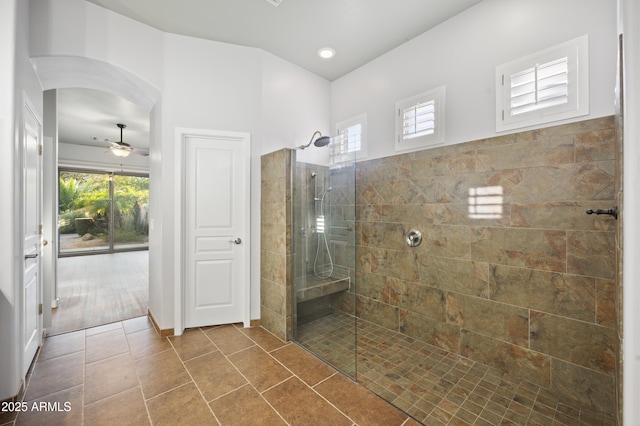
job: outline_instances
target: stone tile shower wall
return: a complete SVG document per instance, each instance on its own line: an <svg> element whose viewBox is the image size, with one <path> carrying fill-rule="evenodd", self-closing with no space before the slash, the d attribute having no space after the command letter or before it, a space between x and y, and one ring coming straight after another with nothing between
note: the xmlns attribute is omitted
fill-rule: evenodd
<svg viewBox="0 0 640 426"><path fill-rule="evenodd" d="M284 149L269 154L263 155L261 159L261 291L261 325L265 328L284 340L290 340L292 331L291 288L292 283L291 238L291 150Z"/></svg>
<svg viewBox="0 0 640 426"><path fill-rule="evenodd" d="M358 163L356 193L357 316L369 321L502 370L514 377L556 390L569 401L612 414L615 410L615 366L619 343L616 333L615 282L616 277L615 240L616 221L610 216L585 215L586 209L607 209L615 205L616 154L615 123L610 117L431 149ZM419 247L409 249L404 240L405 233L412 228L422 231L423 241ZM348 297L334 302L349 309Z"/></svg>

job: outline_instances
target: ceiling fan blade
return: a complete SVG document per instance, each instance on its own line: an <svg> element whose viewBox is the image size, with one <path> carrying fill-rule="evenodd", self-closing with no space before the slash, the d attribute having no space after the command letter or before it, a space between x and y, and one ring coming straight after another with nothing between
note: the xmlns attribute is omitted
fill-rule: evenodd
<svg viewBox="0 0 640 426"><path fill-rule="evenodd" d="M132 150L132 154L133 154L141 156L145 156L145 157L149 156L149 151L147 150L139 149L135 148Z"/></svg>
<svg viewBox="0 0 640 426"><path fill-rule="evenodd" d="M96 136L92 137L93 140L99 142L115 143L117 142L115 141L113 141L107 138L103 138L95 137Z"/></svg>

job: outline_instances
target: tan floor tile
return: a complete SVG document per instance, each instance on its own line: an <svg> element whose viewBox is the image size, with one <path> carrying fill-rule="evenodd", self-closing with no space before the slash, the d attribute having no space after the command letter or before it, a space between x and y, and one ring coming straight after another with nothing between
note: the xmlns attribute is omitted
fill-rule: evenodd
<svg viewBox="0 0 640 426"><path fill-rule="evenodd" d="M270 426L284 425L286 424L282 419L257 392L252 386L247 385L216 400L210 403L211 408L222 425L237 425Z"/></svg>
<svg viewBox="0 0 640 426"><path fill-rule="evenodd" d="M8 425L13 426L18 413L17 411L0 411L0 426L3 426Z"/></svg>
<svg viewBox="0 0 640 426"><path fill-rule="evenodd" d="M253 341L247 337L233 325L226 325L208 329L204 332L222 352L227 355L240 351L254 345Z"/></svg>
<svg viewBox="0 0 640 426"><path fill-rule="evenodd" d="M41 361L59 356L85 350L85 334L84 330L79 331L52 336L46 338L37 359Z"/></svg>
<svg viewBox="0 0 640 426"><path fill-rule="evenodd" d="M200 328L186 330L181 336L171 336L169 339L174 348L182 360L184 361L218 350Z"/></svg>
<svg viewBox="0 0 640 426"><path fill-rule="evenodd" d="M290 372L283 367L273 358L258 346L254 346L245 350L229 356L229 360L231 361L259 392L261 392L283 381L292 376Z"/></svg>
<svg viewBox="0 0 640 426"><path fill-rule="evenodd" d="M122 324L126 334L134 333L140 331L154 327L151 321L148 316L142 316L122 321Z"/></svg>
<svg viewBox="0 0 640 426"><path fill-rule="evenodd" d="M84 410L85 424L93 426L126 425L146 425L150 424L149 418L140 387L135 387L124 392L85 406Z"/></svg>
<svg viewBox="0 0 640 426"><path fill-rule="evenodd" d="M185 365L206 401L210 401L247 384L247 381L227 359L219 350L185 362Z"/></svg>
<svg viewBox="0 0 640 426"><path fill-rule="evenodd" d="M287 343L282 340L268 331L261 327L252 327L250 328L238 328L241 332L250 338L265 350L265 351L270 352L281 347L285 346Z"/></svg>
<svg viewBox="0 0 640 426"><path fill-rule="evenodd" d="M154 425L168 425L172 426L179 425L215 425L216 421L209 407L202 398L196 387L193 383L190 383L162 394L147 401L150 416Z"/></svg>
<svg viewBox="0 0 640 426"><path fill-rule="evenodd" d="M314 389L356 422L357 424L376 425L401 425L407 419L407 415L403 413L392 405L346 377L342 375L335 375L314 387Z"/></svg>
<svg viewBox="0 0 640 426"><path fill-rule="evenodd" d="M86 337L86 346L85 350L86 354L86 362L90 363L116 355L126 353L130 350L122 327L118 329Z"/></svg>
<svg viewBox="0 0 640 426"><path fill-rule="evenodd" d="M79 385L83 383L84 367L84 352L76 352L71 354L58 357L36 363L33 373L25 394L24 401L30 401Z"/></svg>
<svg viewBox="0 0 640 426"><path fill-rule="evenodd" d="M114 322L107 324L90 328L85 330L86 336L91 336L111 331L118 330L122 329L122 322Z"/></svg>
<svg viewBox="0 0 640 426"><path fill-rule="evenodd" d="M131 354L134 359L138 359L160 352L171 349L171 345L166 337L161 337L156 333L155 329L151 328L132 333L127 335L126 338L129 344Z"/></svg>
<svg viewBox="0 0 640 426"><path fill-rule="evenodd" d="M85 370L85 394L84 403L88 404L119 393L139 385L133 362L129 354L124 354L86 365Z"/></svg>
<svg viewBox="0 0 640 426"><path fill-rule="evenodd" d="M18 414L15 424L16 426L29 425L39 426L44 425L78 425L82 423L83 407L82 399L83 391L83 386L79 385L44 397L36 400L28 402L28 410Z"/></svg>
<svg viewBox="0 0 640 426"><path fill-rule="evenodd" d="M191 381L188 374L174 350L168 350L136 361L135 364L139 379L141 383L144 396L147 400L162 393Z"/></svg>
<svg viewBox="0 0 640 426"><path fill-rule="evenodd" d="M337 372L336 370L295 344L290 344L282 348L274 351L270 354L279 361L306 383L312 386L329 377Z"/></svg>
<svg viewBox="0 0 640 426"><path fill-rule="evenodd" d="M294 377L284 382L263 393L263 397L280 413L289 424L296 425L307 425L311 422L315 425L351 425L354 423L346 417L310 388L297 378Z"/></svg>

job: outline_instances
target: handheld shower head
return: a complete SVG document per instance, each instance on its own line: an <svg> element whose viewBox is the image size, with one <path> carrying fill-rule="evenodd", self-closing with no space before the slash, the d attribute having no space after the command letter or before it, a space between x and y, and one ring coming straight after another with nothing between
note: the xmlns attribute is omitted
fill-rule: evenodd
<svg viewBox="0 0 640 426"><path fill-rule="evenodd" d="M333 187L330 187L323 192L321 197L316 197L315 196L314 201L324 201L325 196L330 192L332 191Z"/></svg>
<svg viewBox="0 0 640 426"><path fill-rule="evenodd" d="M329 192L331 192L333 188L334 187L329 187L329 188L325 190L321 198L323 201L325 197Z"/></svg>
<svg viewBox="0 0 640 426"><path fill-rule="evenodd" d="M312 136L311 139L307 145L302 145L297 148L303 150L307 148L312 144L310 143L314 143L314 146L319 147L323 147L327 145L331 142L331 137L327 136L323 136L320 131L315 131ZM314 142L314 137L319 134L319 136Z"/></svg>

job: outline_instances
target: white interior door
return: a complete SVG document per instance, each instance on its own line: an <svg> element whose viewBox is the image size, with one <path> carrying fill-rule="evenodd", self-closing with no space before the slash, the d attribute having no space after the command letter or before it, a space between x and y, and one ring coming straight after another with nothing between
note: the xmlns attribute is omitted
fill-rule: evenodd
<svg viewBox="0 0 640 426"><path fill-rule="evenodd" d="M249 209L249 140L216 136L185 136L185 212L185 228L184 237L185 259L184 328L240 322L245 321L245 309L249 295L249 227L248 223Z"/></svg>
<svg viewBox="0 0 640 426"><path fill-rule="evenodd" d="M40 264L42 249L41 222L41 200L42 196L41 187L42 166L41 157L41 123L26 101L23 114L24 119L23 132L23 186L24 262L23 297L23 375L26 373L41 343L42 329L40 306L41 300L41 268Z"/></svg>

